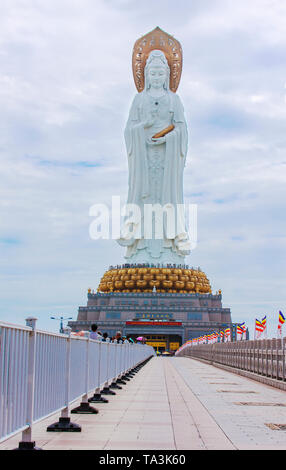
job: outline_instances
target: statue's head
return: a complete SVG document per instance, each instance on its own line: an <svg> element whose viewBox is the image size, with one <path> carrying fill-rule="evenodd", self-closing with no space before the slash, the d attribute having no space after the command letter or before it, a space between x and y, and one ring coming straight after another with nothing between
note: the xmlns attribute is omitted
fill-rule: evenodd
<svg viewBox="0 0 286 470"><path fill-rule="evenodd" d="M164 53L159 50L152 50L147 60L144 73L145 73L145 90L147 90L151 87L156 88L163 88L167 90L169 89L170 71L169 65Z"/></svg>

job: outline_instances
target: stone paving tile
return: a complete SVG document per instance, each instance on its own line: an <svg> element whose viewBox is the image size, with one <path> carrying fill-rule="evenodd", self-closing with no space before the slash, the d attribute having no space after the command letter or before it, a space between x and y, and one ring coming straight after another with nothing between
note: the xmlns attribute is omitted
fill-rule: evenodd
<svg viewBox="0 0 286 470"><path fill-rule="evenodd" d="M208 449L213 448L213 440L208 439L210 435L215 440L217 449L235 449L212 418L202 406L198 399L194 395L191 390L185 383L172 365L173 361L169 361L165 366L166 379L172 411L174 433L176 444L178 449L187 449L188 447L194 449ZM182 433L182 412L188 418L188 423L193 425L192 430L191 437L186 433ZM178 408L181 412L178 414ZM207 432L203 433L206 428ZM188 425L188 430L191 428Z"/></svg>
<svg viewBox="0 0 286 470"><path fill-rule="evenodd" d="M100 412L95 415L71 415L71 420L82 426L82 433L46 433L47 426L58 420L59 413L33 426L33 439L38 447L48 450L94 450L98 449L105 450L181 450L258 449L274 450L286 448L286 431L271 431L265 423L286 423L286 408L279 407L247 406L239 405L235 402L252 402L285 403L285 392L226 371L219 370L212 366L187 358L152 358L133 379L113 396L107 396L108 404L92 404ZM0 449L15 449L21 439L21 433L0 444ZM232 393L218 393L221 389L232 390ZM253 391L257 393L233 393L236 391ZM72 408L79 404L74 402Z"/></svg>
<svg viewBox="0 0 286 470"><path fill-rule="evenodd" d="M286 432L279 432L275 435L268 430L264 423L274 418L282 420L286 423L286 409L275 407L247 407L236 405L235 402L240 401L263 401L268 402L285 400L286 396L285 392L249 379L244 377L240 377L230 372L226 372L224 378L230 382L235 379L242 391L252 390L257 394L251 394L217 393L217 389L210 385L206 385L202 380L202 375L209 375L204 373L206 367L213 367L205 364L204 371L200 371L193 367L196 361L184 358L182 361L173 361L173 364L195 394L238 449L262 448L266 450L273 448L274 442L277 449L286 449Z"/></svg>
<svg viewBox="0 0 286 470"><path fill-rule="evenodd" d="M147 441L145 441L129 442L128 444L124 441L116 441L118 442L113 441L109 444L107 444L104 448L104 450L176 450L176 448L173 441L171 442L165 442L167 441L159 442L154 442L151 440Z"/></svg>

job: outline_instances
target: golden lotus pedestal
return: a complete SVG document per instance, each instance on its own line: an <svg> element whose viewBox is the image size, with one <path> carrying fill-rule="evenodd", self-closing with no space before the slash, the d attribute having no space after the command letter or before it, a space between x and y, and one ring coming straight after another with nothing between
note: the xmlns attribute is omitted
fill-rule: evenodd
<svg viewBox="0 0 286 470"><path fill-rule="evenodd" d="M103 276L96 291L104 293L108 293L112 292L116 293L143 293L154 292L155 287L157 293L183 293L181 294L196 293L207 294L212 292L209 281L205 273L199 270L191 269L170 268L137 267L133 268L121 268L109 269Z"/></svg>

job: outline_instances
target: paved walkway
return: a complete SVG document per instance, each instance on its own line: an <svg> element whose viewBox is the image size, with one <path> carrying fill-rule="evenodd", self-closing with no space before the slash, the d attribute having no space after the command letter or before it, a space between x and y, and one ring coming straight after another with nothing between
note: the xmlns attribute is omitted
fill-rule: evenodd
<svg viewBox="0 0 286 470"><path fill-rule="evenodd" d="M37 446L47 450L53 449L60 450L117 450L121 449L152 450L230 450L234 449L271 450L286 449L286 431L274 429L273 424L284 424L286 430L286 393L282 391L197 361L187 358L156 358L149 361L127 385L114 396L108 397L110 403L93 405L100 410L97 415L71 415L72 421L82 426L82 433L46 433L47 426L58 420L58 414L35 425L33 429L33 437ZM12 449L18 446L21 435L17 435L0 445L0 449Z"/></svg>

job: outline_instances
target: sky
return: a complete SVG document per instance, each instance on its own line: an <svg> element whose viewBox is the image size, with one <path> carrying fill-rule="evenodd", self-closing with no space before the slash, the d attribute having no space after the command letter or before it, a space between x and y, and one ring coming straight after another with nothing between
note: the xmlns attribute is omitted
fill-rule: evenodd
<svg viewBox="0 0 286 470"><path fill-rule="evenodd" d="M96 203L111 204L112 195L120 196L124 203L127 197L128 171L123 133L131 103L136 93L131 67L132 49L136 40L158 26L179 40L183 49L183 71L178 93L183 103L189 132L189 147L184 177L185 203L198 204L198 244L185 263L200 268L207 274L214 292L222 290L224 307L231 308L233 322L246 322L252 337L255 318L268 317L268 335L275 337L279 310L286 312L286 225L285 221L286 139L286 35L285 28L286 4L284 0L176 0L139 1L125 0L1 0L0 33L0 320L23 325L28 316L36 316L38 329L58 332L59 324L49 316L77 317L78 306L87 305L87 288L96 289L100 279L109 265L124 263L124 249L113 240L91 240L89 208Z"/></svg>

